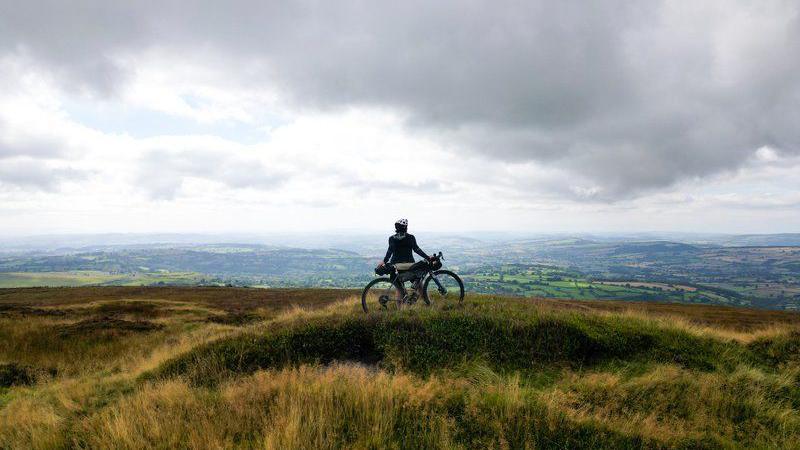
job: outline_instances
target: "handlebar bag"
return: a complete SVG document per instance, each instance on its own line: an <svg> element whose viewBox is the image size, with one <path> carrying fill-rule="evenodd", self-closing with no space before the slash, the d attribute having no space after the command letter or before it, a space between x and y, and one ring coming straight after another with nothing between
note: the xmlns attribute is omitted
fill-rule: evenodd
<svg viewBox="0 0 800 450"><path fill-rule="evenodd" d="M387 275L391 274L394 270L393 266L389 264L384 264L386 265L376 267L375 270L375 274L380 276Z"/></svg>

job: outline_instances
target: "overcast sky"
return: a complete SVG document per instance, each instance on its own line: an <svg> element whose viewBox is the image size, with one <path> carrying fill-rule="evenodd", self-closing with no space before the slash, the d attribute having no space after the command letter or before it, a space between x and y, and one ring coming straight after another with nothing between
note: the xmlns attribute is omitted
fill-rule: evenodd
<svg viewBox="0 0 800 450"><path fill-rule="evenodd" d="M418 1L79 1L0 0L0 233L25 234L73 232L229 232L390 230L395 219L407 216L414 230L800 232L800 1L784 1Z"/></svg>

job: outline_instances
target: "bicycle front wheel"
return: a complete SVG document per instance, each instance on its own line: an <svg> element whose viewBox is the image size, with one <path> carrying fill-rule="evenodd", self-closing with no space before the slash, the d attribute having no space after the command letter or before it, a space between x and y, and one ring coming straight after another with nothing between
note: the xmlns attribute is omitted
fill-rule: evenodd
<svg viewBox="0 0 800 450"><path fill-rule="evenodd" d="M465 293L463 282L457 274L448 270L437 270L427 277L423 285L423 300L428 304L440 302L455 302L460 303L463 301Z"/></svg>
<svg viewBox="0 0 800 450"><path fill-rule="evenodd" d="M372 280L364 289L362 293L362 306L365 313L373 311L398 310L403 300L402 292L398 284L389 278L384 277Z"/></svg>

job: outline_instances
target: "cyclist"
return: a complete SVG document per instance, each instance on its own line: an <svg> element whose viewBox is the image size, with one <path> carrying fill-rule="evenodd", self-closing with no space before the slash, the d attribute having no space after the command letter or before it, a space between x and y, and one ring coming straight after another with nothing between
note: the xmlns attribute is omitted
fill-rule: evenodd
<svg viewBox="0 0 800 450"><path fill-rule="evenodd" d="M415 270L432 259L418 246L414 235L407 233L408 223L407 219L400 219L395 222L395 234L389 237L388 244L388 248L384 259L379 264L380 268L388 263L391 264L399 271ZM415 263L412 251L425 259L426 262L421 262ZM415 291L419 289L418 283L415 283L414 287Z"/></svg>
<svg viewBox="0 0 800 450"><path fill-rule="evenodd" d="M412 254L412 250L427 261L431 258L423 251L418 246L414 235L407 233L408 223L407 219L400 219L395 222L395 228L396 234L389 237L387 252L383 260L380 264L381 266L391 262L398 270L408 270L415 262Z"/></svg>

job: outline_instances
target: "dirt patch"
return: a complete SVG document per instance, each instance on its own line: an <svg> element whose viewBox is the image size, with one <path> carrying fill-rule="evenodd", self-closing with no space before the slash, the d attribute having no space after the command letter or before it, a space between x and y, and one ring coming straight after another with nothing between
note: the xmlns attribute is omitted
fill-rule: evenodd
<svg viewBox="0 0 800 450"><path fill-rule="evenodd" d="M96 334L109 335L148 332L162 329L163 325L143 320L125 320L110 316L92 318L70 324L57 326L58 333L61 337L82 336Z"/></svg>

